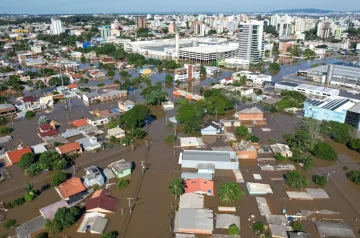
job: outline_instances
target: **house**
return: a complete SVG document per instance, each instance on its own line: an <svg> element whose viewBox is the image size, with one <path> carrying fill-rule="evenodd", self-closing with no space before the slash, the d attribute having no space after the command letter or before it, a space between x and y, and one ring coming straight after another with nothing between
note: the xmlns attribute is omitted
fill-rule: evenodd
<svg viewBox="0 0 360 238"><path fill-rule="evenodd" d="M95 166L91 166L84 169L86 171L86 175L84 176L83 177L84 182L83 183L86 188L93 187L91 186L97 185L101 187L103 184L104 186L104 178L99 169Z"/></svg>
<svg viewBox="0 0 360 238"><path fill-rule="evenodd" d="M49 131L49 130L54 129L52 125L48 124L42 124L44 125L40 125L39 124L38 129L40 132L44 132Z"/></svg>
<svg viewBox="0 0 360 238"><path fill-rule="evenodd" d="M201 128L201 134L204 135L217 135L223 133L224 129L224 127L221 122L210 121L202 130Z"/></svg>
<svg viewBox="0 0 360 238"><path fill-rule="evenodd" d="M275 143L277 144L270 145L270 148L274 154L278 154L278 153L282 155L284 157L292 157L293 154L292 151L291 151L289 146L285 144Z"/></svg>
<svg viewBox="0 0 360 238"><path fill-rule="evenodd" d="M101 57L100 60L101 63L106 64L115 64L116 61L112 58L110 57Z"/></svg>
<svg viewBox="0 0 360 238"><path fill-rule="evenodd" d="M99 99L102 101L118 100L122 100L127 99L127 90L110 90L112 91L108 91L100 95Z"/></svg>
<svg viewBox="0 0 360 238"><path fill-rule="evenodd" d="M191 193L185 193L180 196L179 208L196 208L200 209L204 208L204 196L199 194Z"/></svg>
<svg viewBox="0 0 360 238"><path fill-rule="evenodd" d="M233 82L233 81L232 77L228 77L219 81L221 83L219 84L226 85L234 83Z"/></svg>
<svg viewBox="0 0 360 238"><path fill-rule="evenodd" d="M104 214L96 212L94 213L86 213L77 231L77 232L82 233L86 233L88 232L92 234L102 234L104 231L108 222L108 220L109 219L105 218L105 214Z"/></svg>
<svg viewBox="0 0 360 238"><path fill-rule="evenodd" d="M86 210L86 212L92 212L111 213L115 213L117 209L119 204L119 200L110 196L110 192L109 190L101 189L103 190L98 190L94 192L93 196L87 201L85 206Z"/></svg>
<svg viewBox="0 0 360 238"><path fill-rule="evenodd" d="M113 172L116 176L118 178L122 178L127 176L131 174L132 168L132 162L128 162L123 159L120 160L115 162L114 162L108 165L108 166Z"/></svg>
<svg viewBox="0 0 360 238"><path fill-rule="evenodd" d="M45 145L43 144L39 144L31 146L31 148L33 152L35 155L40 154L47 151L47 149Z"/></svg>
<svg viewBox="0 0 360 238"><path fill-rule="evenodd" d="M214 229L213 224L213 211L208 209L181 208L175 213L174 228L174 232L189 233L194 234L192 233L198 234L211 235Z"/></svg>
<svg viewBox="0 0 360 238"><path fill-rule="evenodd" d="M94 70L89 73L90 74L92 78L94 78L98 80L105 79L106 77L105 73L98 70Z"/></svg>
<svg viewBox="0 0 360 238"><path fill-rule="evenodd" d="M256 159L257 157L257 152L255 147L252 143L248 141L243 140L239 143L233 143L232 146L233 150L236 152L238 159Z"/></svg>
<svg viewBox="0 0 360 238"><path fill-rule="evenodd" d="M43 216L39 216L29 221L22 224L22 225L15 228L16 233L18 238L25 238L32 237L37 233L42 230L45 226L46 220Z"/></svg>
<svg viewBox="0 0 360 238"><path fill-rule="evenodd" d="M43 132L38 132L38 136L42 138L45 137L50 136L54 136L58 134L58 131L54 128L51 129Z"/></svg>
<svg viewBox="0 0 360 238"><path fill-rule="evenodd" d="M131 109L135 106L135 102L129 100L125 100L123 101L119 101L118 104L118 108L121 110L119 111L125 112L129 111Z"/></svg>
<svg viewBox="0 0 360 238"><path fill-rule="evenodd" d="M165 110L163 111L170 110L174 109L175 105L174 102L168 101L166 102L164 102L161 104L163 109Z"/></svg>
<svg viewBox="0 0 360 238"><path fill-rule="evenodd" d="M83 77L83 75L78 73L74 73L70 74L70 82L73 84L77 82L81 82L80 81Z"/></svg>
<svg viewBox="0 0 360 238"><path fill-rule="evenodd" d="M206 195L214 196L214 185L213 181L209 180L202 179L198 178L200 179L190 179L185 181L185 193L208 194Z"/></svg>
<svg viewBox="0 0 360 238"><path fill-rule="evenodd" d="M41 214L45 219L49 220L53 220L56 212L57 212L58 209L66 207L68 208L70 207L66 201L62 200L61 200L57 202L47 206L40 209L39 210Z"/></svg>
<svg viewBox="0 0 360 238"><path fill-rule="evenodd" d="M87 118L86 120L89 125L97 126L106 125L109 123L109 119L108 116L102 116L98 117L94 116L96 117Z"/></svg>
<svg viewBox="0 0 360 238"><path fill-rule="evenodd" d="M81 118L83 119L80 119L72 121L73 126L78 127L76 128L88 125L88 123L86 119L85 118Z"/></svg>
<svg viewBox="0 0 360 238"><path fill-rule="evenodd" d="M70 179L61 184L56 187L55 188L58 193L62 199L66 201L85 191L86 191L86 189L81 181L81 179L77 177L74 177Z"/></svg>
<svg viewBox="0 0 360 238"><path fill-rule="evenodd" d="M229 229L230 226L234 224L239 228L240 228L240 216L238 216L231 214L216 214L216 223L215 228L218 229Z"/></svg>
<svg viewBox="0 0 360 238"><path fill-rule="evenodd" d="M125 131L122 129L118 127L116 127L114 128L108 129L108 132L107 130L108 136L106 137L111 138L113 135L115 138L119 138L117 139L125 137Z"/></svg>
<svg viewBox="0 0 360 238"><path fill-rule="evenodd" d="M68 143L64 145L56 147L55 150L61 155L67 154L70 153L80 154L82 153L82 149L79 143L78 142L74 142L72 143Z"/></svg>
<svg viewBox="0 0 360 238"><path fill-rule="evenodd" d="M271 185L266 184L256 183L247 182L246 184L248 191L250 195L259 195L272 194L273 192L270 186Z"/></svg>
<svg viewBox="0 0 360 238"><path fill-rule="evenodd" d="M70 90L73 90L78 89L78 85L75 83L73 83L71 84L65 86Z"/></svg>
<svg viewBox="0 0 360 238"><path fill-rule="evenodd" d="M11 104L0 104L0 116L8 117L12 117L16 115L16 108Z"/></svg>
<svg viewBox="0 0 360 238"><path fill-rule="evenodd" d="M239 163L235 151L217 151L195 150L185 150L180 153L178 162L182 168L190 168L197 169L199 164L205 163L210 164L214 164L215 169L222 169L233 170L239 168Z"/></svg>
<svg viewBox="0 0 360 238"><path fill-rule="evenodd" d="M82 97L85 104L89 105L89 104L97 102L98 98L100 101L100 96L98 92L96 91L88 93L87 93Z"/></svg>
<svg viewBox="0 0 360 238"><path fill-rule="evenodd" d="M78 142L82 147L85 151L92 151L101 148L102 143L101 145L100 141L99 143L97 137L93 136L91 137L86 137L78 140L75 142Z"/></svg>
<svg viewBox="0 0 360 238"><path fill-rule="evenodd" d="M244 109L240 111L235 114L235 117L238 117L240 121L264 121L264 115L262 111L257 107L252 107L254 108L250 108Z"/></svg>
<svg viewBox="0 0 360 238"><path fill-rule="evenodd" d="M15 164L19 162L22 156L28 153L32 153L32 151L30 147L24 147L26 148L21 148L16 150L10 151L9 150L6 154L6 159L7 165L11 165Z"/></svg>

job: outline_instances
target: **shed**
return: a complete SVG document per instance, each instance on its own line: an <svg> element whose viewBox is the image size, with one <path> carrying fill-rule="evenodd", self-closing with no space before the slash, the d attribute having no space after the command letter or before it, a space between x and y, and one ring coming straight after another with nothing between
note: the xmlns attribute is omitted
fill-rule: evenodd
<svg viewBox="0 0 360 238"><path fill-rule="evenodd" d="M271 194L273 193L271 188L270 185L266 184L256 183L247 182L246 185L250 195L263 195L271 193Z"/></svg>
<svg viewBox="0 0 360 238"><path fill-rule="evenodd" d="M240 216L236 216L231 214L216 214L216 223L215 228L226 229L228 229L230 225L231 225L235 224L239 229L240 227Z"/></svg>

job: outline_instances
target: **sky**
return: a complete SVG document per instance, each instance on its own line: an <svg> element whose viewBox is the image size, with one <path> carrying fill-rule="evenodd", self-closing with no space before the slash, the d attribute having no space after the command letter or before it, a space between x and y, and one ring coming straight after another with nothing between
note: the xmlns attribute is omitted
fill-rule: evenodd
<svg viewBox="0 0 360 238"><path fill-rule="evenodd" d="M0 14L4 13L11 14L34 14L89 13L115 13L138 12L146 13L159 12L263 12L275 10L306 8L315 8L319 9L341 11L360 10L359 0L302 0L300 1L290 0L202 0L134 0L130 1L118 0L0 0ZM354 9L354 6L358 6L358 9Z"/></svg>

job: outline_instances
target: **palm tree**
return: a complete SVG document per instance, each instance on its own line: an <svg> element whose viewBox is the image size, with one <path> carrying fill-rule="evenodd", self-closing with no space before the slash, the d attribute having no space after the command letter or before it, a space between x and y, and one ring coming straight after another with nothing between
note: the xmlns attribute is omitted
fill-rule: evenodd
<svg viewBox="0 0 360 238"><path fill-rule="evenodd" d="M25 191L31 193L35 192L34 191L34 189L33 191L34 187L33 183L29 182L28 182L25 187Z"/></svg>
<svg viewBox="0 0 360 238"><path fill-rule="evenodd" d="M168 187L172 195L175 195L175 199L176 199L178 195L179 196L183 194L185 189L185 187L184 183L182 179L174 179L169 186L170 187Z"/></svg>
<svg viewBox="0 0 360 238"><path fill-rule="evenodd" d="M219 198L222 203L226 203L230 204L235 201L245 196L245 192L240 190L237 184L232 182L228 182L230 183L226 183L220 186L219 191Z"/></svg>

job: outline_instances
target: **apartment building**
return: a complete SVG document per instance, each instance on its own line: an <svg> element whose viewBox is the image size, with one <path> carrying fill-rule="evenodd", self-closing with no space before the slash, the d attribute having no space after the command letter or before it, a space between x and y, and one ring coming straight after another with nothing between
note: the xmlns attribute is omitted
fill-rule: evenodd
<svg viewBox="0 0 360 238"><path fill-rule="evenodd" d="M184 67L175 69L174 74L174 78L175 82L177 81L182 82L201 79L200 78L200 64L192 65L194 64L184 64Z"/></svg>
<svg viewBox="0 0 360 238"><path fill-rule="evenodd" d="M51 18L51 26L50 26L52 34L57 35L58 35L64 32L62 25L62 24L61 20L57 19Z"/></svg>

